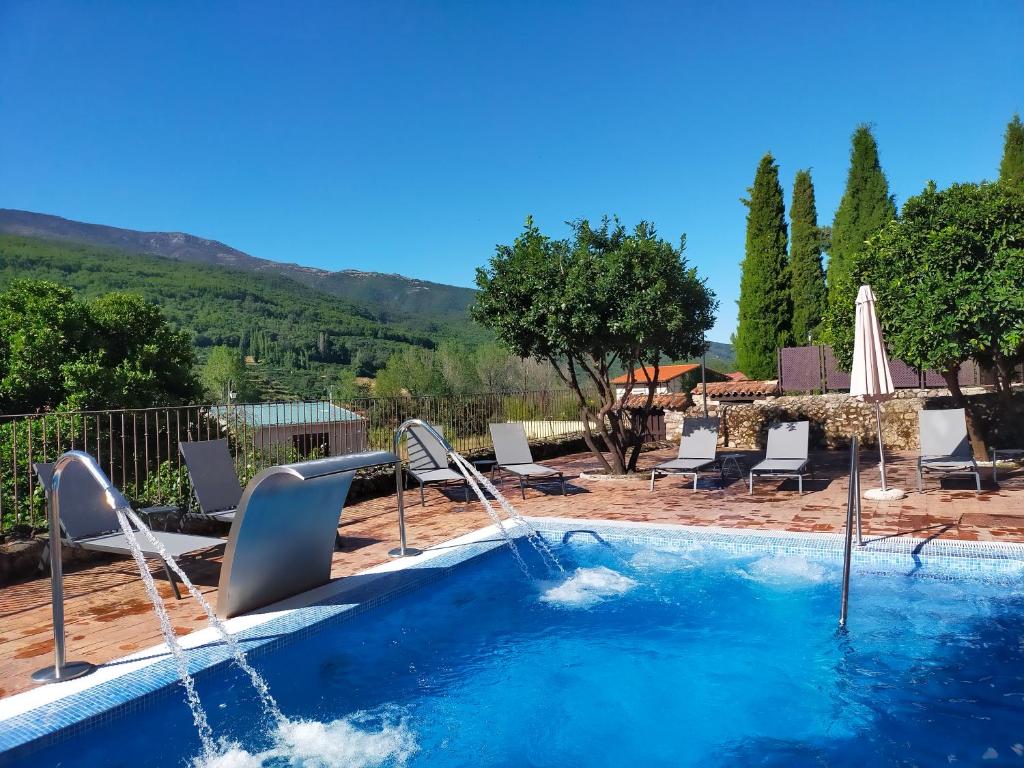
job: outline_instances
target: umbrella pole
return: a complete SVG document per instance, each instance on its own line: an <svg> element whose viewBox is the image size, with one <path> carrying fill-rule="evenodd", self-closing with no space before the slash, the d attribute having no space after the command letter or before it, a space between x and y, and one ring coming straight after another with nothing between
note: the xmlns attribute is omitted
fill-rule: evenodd
<svg viewBox="0 0 1024 768"><path fill-rule="evenodd" d="M882 491L886 491L887 487L885 461L882 433L881 410L879 402L875 402L875 410L880 461L881 487Z"/></svg>

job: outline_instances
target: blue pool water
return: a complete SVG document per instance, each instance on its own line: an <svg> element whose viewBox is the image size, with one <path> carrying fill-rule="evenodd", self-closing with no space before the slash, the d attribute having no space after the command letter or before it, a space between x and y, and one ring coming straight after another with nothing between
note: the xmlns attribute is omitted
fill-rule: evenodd
<svg viewBox="0 0 1024 768"><path fill-rule="evenodd" d="M1024 580L952 577L920 562L858 569L854 576L848 634L836 635L840 564L831 554L759 552L740 553L709 543L682 539L651 544L577 536L556 550L569 569L586 568L572 583L526 581L504 548L476 557L428 585L317 633L253 657L286 715L294 722L284 739L274 742L247 680L230 668L219 668L197 678L215 735L236 744L219 759L218 766L479 766L904 766L1024 764ZM187 766L200 748L182 697L175 695L24 758L33 766Z"/></svg>

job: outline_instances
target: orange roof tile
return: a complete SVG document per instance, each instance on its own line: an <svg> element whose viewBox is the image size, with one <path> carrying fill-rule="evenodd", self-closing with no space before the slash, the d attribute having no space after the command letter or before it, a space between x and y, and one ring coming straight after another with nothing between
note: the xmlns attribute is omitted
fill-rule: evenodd
<svg viewBox="0 0 1024 768"><path fill-rule="evenodd" d="M668 382L684 374L699 368L699 364L673 364L659 367L657 379L653 383L659 384ZM636 369L633 373L635 383L639 385L646 385L654 374L653 370L643 367ZM611 380L611 384L627 384L629 380L629 374L623 374Z"/></svg>
<svg viewBox="0 0 1024 768"><path fill-rule="evenodd" d="M743 380L736 381L708 382L707 387L707 395L712 398L717 397L766 397L776 395L780 393L779 385L777 380ZM702 395L702 386L699 384L690 391L695 395Z"/></svg>

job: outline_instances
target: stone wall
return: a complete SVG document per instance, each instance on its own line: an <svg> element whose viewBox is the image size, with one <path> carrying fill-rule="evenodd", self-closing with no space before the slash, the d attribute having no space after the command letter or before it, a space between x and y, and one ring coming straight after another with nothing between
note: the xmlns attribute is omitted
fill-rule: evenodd
<svg viewBox="0 0 1024 768"><path fill-rule="evenodd" d="M751 403L709 403L709 415L722 418L719 436L720 445L729 447L755 449L764 449L768 427L777 421L810 421L811 448L841 448L849 446L850 436L856 434L864 445L876 445L877 435L874 407L842 393L819 395L773 397ZM894 399L883 404L883 438L888 449L913 451L918 449L918 410L952 408L952 400L947 389L900 390ZM1024 391L1015 392L1013 405L1007 418L996 418L997 395L984 388L971 388L963 390L979 417L991 443L996 446L1024 447ZM683 418L703 416L702 406L696 405L687 409L666 411L667 438L673 441L679 441Z"/></svg>

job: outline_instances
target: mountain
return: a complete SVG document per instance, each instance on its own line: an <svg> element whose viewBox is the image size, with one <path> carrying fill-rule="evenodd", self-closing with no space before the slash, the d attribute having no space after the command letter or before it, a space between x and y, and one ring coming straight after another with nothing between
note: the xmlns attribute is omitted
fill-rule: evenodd
<svg viewBox="0 0 1024 768"><path fill-rule="evenodd" d="M333 296L364 305L386 317L401 318L424 318L444 322L465 322L467 309L474 299L475 290L409 278L399 275L350 270L332 271L257 258L220 242L181 232L146 232L75 221L52 215L12 209L0 209L0 234L83 244L133 253L147 254L184 262L281 275Z"/></svg>

